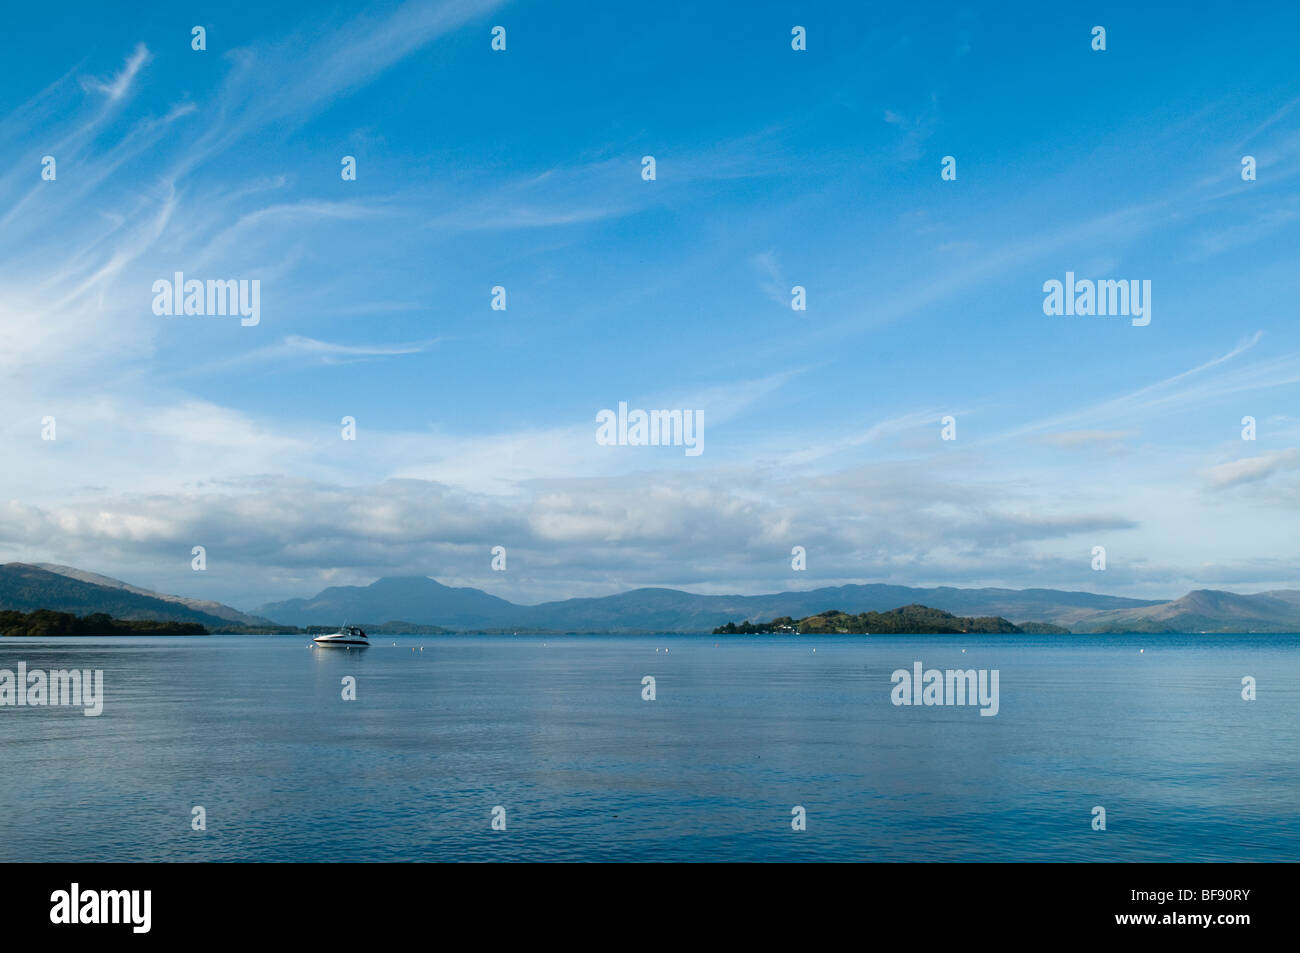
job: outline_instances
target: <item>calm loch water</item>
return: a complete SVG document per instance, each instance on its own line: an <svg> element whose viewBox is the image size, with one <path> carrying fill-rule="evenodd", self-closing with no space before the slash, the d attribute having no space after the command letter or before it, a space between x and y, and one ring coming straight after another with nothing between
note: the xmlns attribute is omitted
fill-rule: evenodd
<svg viewBox="0 0 1300 953"><path fill-rule="evenodd" d="M449 861L516 860L1131 861L1300 859L1300 636L586 637L379 637L366 650L308 648L306 636L217 636L191 639L0 640L0 669L102 668L106 697L102 716L86 718L79 709L0 707L0 861ZM981 718L978 707L902 707L891 704L891 672L924 667L999 670L999 713ZM1243 701L1241 679L1249 674L1259 683L1256 701ZM207 831L190 830L193 806L206 809ZM1091 830L1095 805L1107 809L1107 831ZM791 830L791 809L805 807L807 830ZM344 676L356 677L356 700L342 700ZM505 808L506 831L491 829L495 806ZM656 700L641 699L646 675L655 677Z"/></svg>

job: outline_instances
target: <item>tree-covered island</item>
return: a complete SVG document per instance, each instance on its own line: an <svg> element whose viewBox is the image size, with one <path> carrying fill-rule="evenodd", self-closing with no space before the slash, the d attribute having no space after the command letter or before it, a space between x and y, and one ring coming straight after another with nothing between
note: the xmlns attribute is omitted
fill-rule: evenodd
<svg viewBox="0 0 1300 953"><path fill-rule="evenodd" d="M866 612L853 615L836 610L829 610L797 620L787 616L779 617L765 623L752 623L747 620L739 624L729 622L712 630L715 635L746 634L951 634L974 633L1007 634L1069 634L1069 629L1044 623L1029 622L1016 625L1001 617L960 617L944 611L914 604L882 612Z"/></svg>

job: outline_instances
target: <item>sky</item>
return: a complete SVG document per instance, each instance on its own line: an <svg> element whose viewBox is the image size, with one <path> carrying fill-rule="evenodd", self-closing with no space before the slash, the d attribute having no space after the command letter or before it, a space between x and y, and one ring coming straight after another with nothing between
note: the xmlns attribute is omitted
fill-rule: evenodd
<svg viewBox="0 0 1300 953"><path fill-rule="evenodd" d="M851 3L608 4L433 1L360 5L228 3L214 9L69 3L55 20L39 7L8 10L0 114L0 561L62 563L240 609L389 575L425 575L528 603L645 586L747 594L853 583L1061 588L1170 599L1196 587L1249 592L1300 586L1300 84L1300 8L1031 3L868 7ZM598 444L596 414L619 405L698 412L704 449ZM1150 281L1150 318L1044 314L1044 282L1077 278ZM259 282L260 317L155 314L154 283L174 276Z"/></svg>

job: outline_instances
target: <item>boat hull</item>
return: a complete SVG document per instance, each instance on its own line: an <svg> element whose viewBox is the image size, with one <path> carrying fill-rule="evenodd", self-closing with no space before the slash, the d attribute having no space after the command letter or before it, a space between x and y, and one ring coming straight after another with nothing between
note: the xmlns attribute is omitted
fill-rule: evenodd
<svg viewBox="0 0 1300 953"><path fill-rule="evenodd" d="M364 646L369 645L367 634L361 626L344 624L338 631L330 633L323 633L313 638L313 642L319 645L327 645Z"/></svg>

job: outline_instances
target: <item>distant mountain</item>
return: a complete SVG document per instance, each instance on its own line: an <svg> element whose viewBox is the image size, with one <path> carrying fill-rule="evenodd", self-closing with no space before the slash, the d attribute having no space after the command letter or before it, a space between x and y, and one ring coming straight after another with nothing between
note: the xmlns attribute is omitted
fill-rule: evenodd
<svg viewBox="0 0 1300 953"><path fill-rule="evenodd" d="M102 612L121 620L156 620L178 622L194 622L218 632L232 621L255 620L257 624L266 622L218 603L206 602L150 592L107 577L65 567L44 568L31 564L10 563L0 565L0 609L24 612L45 609L81 616Z"/></svg>
<svg viewBox="0 0 1300 953"><path fill-rule="evenodd" d="M423 576L385 577L367 586L329 587L311 599L294 599L261 606L256 612L281 623L293 625L336 625L363 619L401 619L422 624L440 625L458 629L494 628L509 624L505 621L520 611L521 607L477 589L449 587Z"/></svg>

